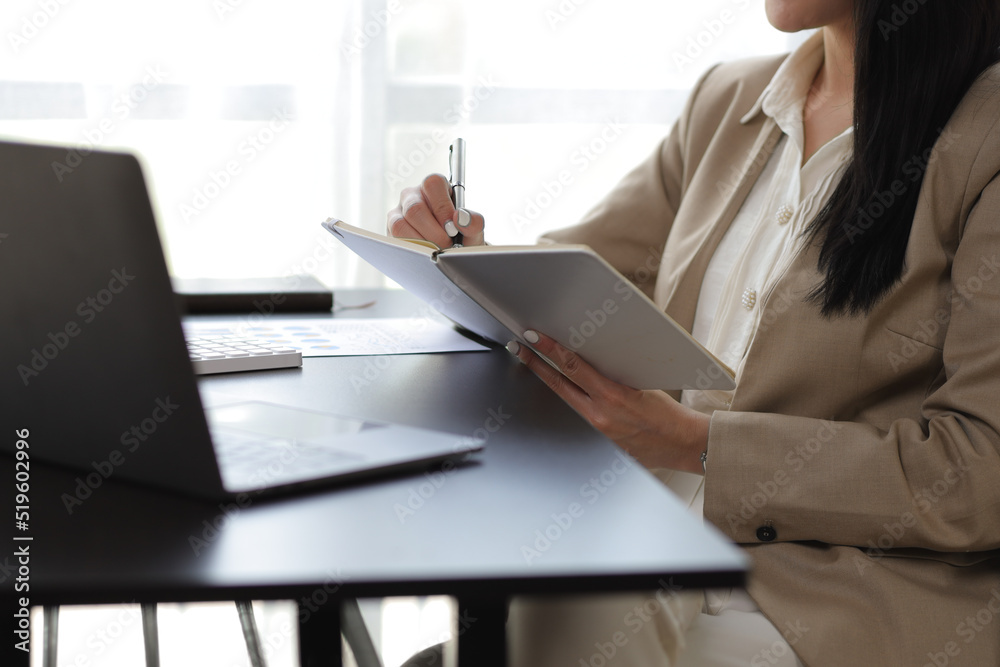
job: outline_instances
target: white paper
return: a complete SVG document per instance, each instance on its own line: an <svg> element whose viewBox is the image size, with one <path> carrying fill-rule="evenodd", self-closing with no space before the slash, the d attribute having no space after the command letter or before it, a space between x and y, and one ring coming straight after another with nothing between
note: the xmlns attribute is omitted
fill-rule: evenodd
<svg viewBox="0 0 1000 667"><path fill-rule="evenodd" d="M266 321L250 324L243 318L215 318L210 322L184 322L186 336L209 336L236 335L257 338L300 350L303 357L408 354L477 351L490 349L461 334L448 325L427 318L377 318L361 319L273 318Z"/></svg>

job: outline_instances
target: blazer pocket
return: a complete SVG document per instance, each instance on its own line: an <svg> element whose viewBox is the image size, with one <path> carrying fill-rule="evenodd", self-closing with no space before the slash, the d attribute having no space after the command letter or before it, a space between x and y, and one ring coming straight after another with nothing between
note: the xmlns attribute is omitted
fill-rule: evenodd
<svg viewBox="0 0 1000 667"><path fill-rule="evenodd" d="M917 385L929 391L938 378L943 366L943 346L944 330L938 332L919 330L913 335L902 333L886 325L882 362L887 363L892 376L910 386Z"/></svg>
<svg viewBox="0 0 1000 667"><path fill-rule="evenodd" d="M878 552L878 557L929 560L941 562L958 567L973 567L989 561L1000 565L1000 549L987 551L969 552L943 552L912 547L907 548L888 549Z"/></svg>

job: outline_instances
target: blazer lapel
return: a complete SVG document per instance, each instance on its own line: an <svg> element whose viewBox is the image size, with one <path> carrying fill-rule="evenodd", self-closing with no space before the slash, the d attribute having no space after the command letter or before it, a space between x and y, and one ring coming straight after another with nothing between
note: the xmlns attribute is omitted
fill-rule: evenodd
<svg viewBox="0 0 1000 667"><path fill-rule="evenodd" d="M698 299L708 264L784 133L771 117L762 116L763 122L750 148L744 153L748 156L741 173L731 172L727 177L725 165L699 165L710 170L706 177L694 181L685 196L685 201L694 203L678 211L678 223L696 225L695 230L684 243L685 247L670 249L670 240L660 268L660 279L656 289L655 300L668 315L689 331L692 327ZM743 152L739 139L734 136L732 150L727 156ZM743 134L748 140L753 137L751 126ZM710 225L704 223L714 219Z"/></svg>

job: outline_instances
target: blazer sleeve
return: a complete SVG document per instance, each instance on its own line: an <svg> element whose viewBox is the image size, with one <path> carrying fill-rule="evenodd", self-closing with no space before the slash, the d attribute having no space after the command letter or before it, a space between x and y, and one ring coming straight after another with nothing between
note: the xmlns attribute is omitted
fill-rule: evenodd
<svg viewBox="0 0 1000 667"><path fill-rule="evenodd" d="M649 157L624 177L608 195L586 214L577 225L547 233L539 240L588 245L625 276L652 298L663 250L683 195L686 176L684 158L693 107L704 82L713 70L709 69L698 81L687 101L684 109L669 134Z"/></svg>
<svg viewBox="0 0 1000 667"><path fill-rule="evenodd" d="M861 423L829 422L796 416L741 412L716 412L710 426L704 516L739 543L759 543L763 541L813 541L881 550L913 548L942 552L987 551L1000 548L1000 232L1000 176L993 176L969 213L951 267L952 288L965 297L953 300L942 355L944 380L923 399L920 417L897 419L885 430Z"/></svg>

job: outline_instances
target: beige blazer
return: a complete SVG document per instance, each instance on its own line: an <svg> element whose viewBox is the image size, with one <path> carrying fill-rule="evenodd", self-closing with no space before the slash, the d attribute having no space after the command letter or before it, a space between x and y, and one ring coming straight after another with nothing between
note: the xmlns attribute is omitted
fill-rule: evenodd
<svg viewBox="0 0 1000 667"><path fill-rule="evenodd" d="M917 157L901 172L899 187L917 187L912 178L926 170L906 254L903 281L867 316L826 319L802 297L819 282L816 247L806 248L757 305L763 310L730 411L715 413L710 427L704 516L747 551L754 566L747 589L807 665L1000 665L1000 176L1000 66L982 75L942 132L932 154ZM549 234L554 241L587 243L648 292L677 322L690 329L707 263L780 138L780 129L753 105L784 58L768 57L717 66L702 78L668 138L576 227ZM753 664L770 664L764 655Z"/></svg>

